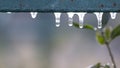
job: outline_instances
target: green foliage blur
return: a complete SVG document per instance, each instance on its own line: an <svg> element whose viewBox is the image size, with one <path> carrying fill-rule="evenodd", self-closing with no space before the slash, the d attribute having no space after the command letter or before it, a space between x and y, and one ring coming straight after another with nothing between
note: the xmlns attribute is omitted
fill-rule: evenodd
<svg viewBox="0 0 120 68"><path fill-rule="evenodd" d="M104 15L103 13L102 22L102 27L104 28L100 29L94 28L92 25L88 24L84 24L83 29L86 29L94 31L96 33L96 37L95 35L96 38L96 40L100 45L104 45L109 46L109 45L111 42L113 40L119 36L120 36L120 24L118 25L114 28L113 28L110 26L106 26L110 17L109 14L105 13ZM89 68L110 68L110 66L108 65L103 65L100 63L98 63L94 65ZM76 22L73 22L74 27L79 28L80 25ZM111 54L110 54L110 56L112 59L113 61L112 60L113 64L115 64L113 57L114 56L111 56ZM110 51L109 49L109 53L110 53L112 53ZM116 68L115 66L114 68Z"/></svg>

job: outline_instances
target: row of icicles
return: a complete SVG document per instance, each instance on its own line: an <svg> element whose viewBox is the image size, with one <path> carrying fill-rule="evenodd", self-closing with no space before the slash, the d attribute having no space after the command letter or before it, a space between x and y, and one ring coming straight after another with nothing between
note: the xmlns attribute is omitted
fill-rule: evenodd
<svg viewBox="0 0 120 68"><path fill-rule="evenodd" d="M68 25L71 26L73 25L73 18L71 18L75 15L73 14L77 14L79 17L79 28L83 28L84 23L83 25L84 21L84 17L86 13L87 12L68 12L67 14L69 18L68 21ZM94 12L95 16L96 15L98 22L98 26L97 26L99 29L102 28L102 18L103 12ZM60 25L60 19L61 13L57 12L55 13L54 13L56 20L56 27L59 27ZM115 12L110 12L111 18L114 19L116 18L116 14L118 13Z"/></svg>
<svg viewBox="0 0 120 68"><path fill-rule="evenodd" d="M68 25L71 26L73 25L73 18L71 18L75 15L73 14L77 14L79 17L79 27L82 28L83 28L84 23L83 25L84 21L84 17L86 13L87 12L68 12L67 14L69 18L68 21ZM101 23L102 19L103 12L94 12L95 16L96 15L98 22L98 26L97 26L99 29L102 28L102 21ZM60 19L61 13L60 12L56 12L54 13L55 17L56 27L60 27ZM38 12L30 12L31 16L33 19L37 17ZM115 12L110 12L111 18L114 19L116 18L116 14L118 13ZM6 12L9 14L11 14L11 12Z"/></svg>

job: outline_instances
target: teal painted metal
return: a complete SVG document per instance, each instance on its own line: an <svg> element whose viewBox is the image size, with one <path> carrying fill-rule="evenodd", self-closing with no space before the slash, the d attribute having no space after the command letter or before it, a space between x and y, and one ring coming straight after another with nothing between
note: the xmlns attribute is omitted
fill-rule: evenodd
<svg viewBox="0 0 120 68"><path fill-rule="evenodd" d="M120 0L0 0L0 11L2 12L6 12L10 11L15 12L28 12L32 11L43 12L84 12L82 11L89 12L94 12L98 11L99 13L99 11L108 12L115 12L113 11L119 12L120 10Z"/></svg>

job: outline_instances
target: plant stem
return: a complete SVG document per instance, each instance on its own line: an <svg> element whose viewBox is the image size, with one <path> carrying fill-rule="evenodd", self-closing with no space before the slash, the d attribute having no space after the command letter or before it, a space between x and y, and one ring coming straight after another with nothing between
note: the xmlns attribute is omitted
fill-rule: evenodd
<svg viewBox="0 0 120 68"><path fill-rule="evenodd" d="M106 44L110 57L113 64L113 68L116 68L116 65L113 54L112 55L111 49L108 43L106 43Z"/></svg>

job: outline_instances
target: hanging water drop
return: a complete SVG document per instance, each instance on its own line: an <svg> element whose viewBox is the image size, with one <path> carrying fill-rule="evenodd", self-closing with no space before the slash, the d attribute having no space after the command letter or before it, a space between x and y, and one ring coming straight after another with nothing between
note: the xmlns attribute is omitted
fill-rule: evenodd
<svg viewBox="0 0 120 68"><path fill-rule="evenodd" d="M94 30L97 31L97 29L98 28L94 27Z"/></svg>
<svg viewBox="0 0 120 68"><path fill-rule="evenodd" d="M60 12L56 12L54 13L55 17L56 27L59 27L60 25L60 19L61 13Z"/></svg>
<svg viewBox="0 0 120 68"><path fill-rule="evenodd" d="M76 13L79 17L79 27L82 28L83 28L84 18L84 17L86 13L87 12L78 12L80 13Z"/></svg>
<svg viewBox="0 0 120 68"><path fill-rule="evenodd" d="M97 12L93 13L95 14L98 20L98 27L99 29L102 28L102 18L103 12Z"/></svg>
<svg viewBox="0 0 120 68"><path fill-rule="evenodd" d="M56 27L60 27L60 24L56 24Z"/></svg>
<svg viewBox="0 0 120 68"><path fill-rule="evenodd" d="M116 18L117 13L115 12L110 12L111 18L114 19Z"/></svg>
<svg viewBox="0 0 120 68"><path fill-rule="evenodd" d="M36 18L37 14L37 12L30 12L31 16L33 19Z"/></svg>
<svg viewBox="0 0 120 68"><path fill-rule="evenodd" d="M69 18L68 21L68 25L71 26L73 25L73 18L71 18L75 15L74 14L73 12L69 12L67 13Z"/></svg>
<svg viewBox="0 0 120 68"><path fill-rule="evenodd" d="M13 12L6 12L7 14L11 14Z"/></svg>
<svg viewBox="0 0 120 68"><path fill-rule="evenodd" d="M106 65L110 66L110 65L109 61Z"/></svg>

